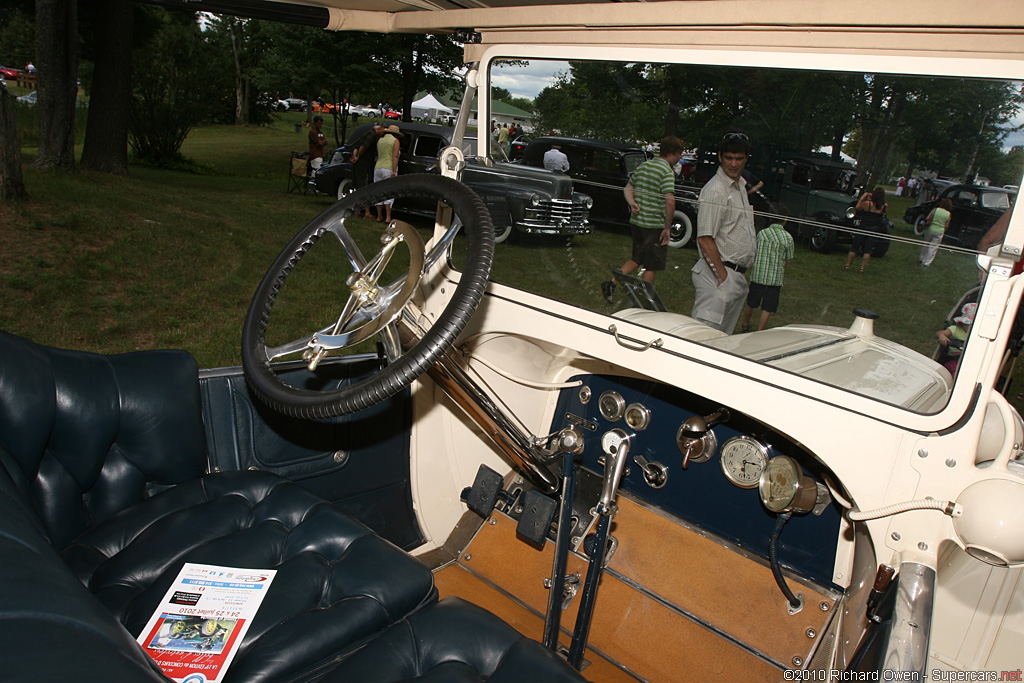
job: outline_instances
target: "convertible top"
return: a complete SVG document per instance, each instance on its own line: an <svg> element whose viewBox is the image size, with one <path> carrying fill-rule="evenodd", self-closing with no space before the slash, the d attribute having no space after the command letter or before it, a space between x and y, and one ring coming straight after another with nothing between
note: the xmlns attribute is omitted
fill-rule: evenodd
<svg viewBox="0 0 1024 683"><path fill-rule="evenodd" d="M854 4L843 0L657 0L646 2L552 0L142 0L154 4L320 25L327 29L385 32L440 32L469 31L470 41L491 42L556 43L681 44L746 47L827 48L856 50L936 51L948 56L952 53L1019 56L1024 52L1024 27L1016 0L989 0L983 13L961 0L907 0L896 4L882 0L863 0ZM681 43L680 30L688 36Z"/></svg>

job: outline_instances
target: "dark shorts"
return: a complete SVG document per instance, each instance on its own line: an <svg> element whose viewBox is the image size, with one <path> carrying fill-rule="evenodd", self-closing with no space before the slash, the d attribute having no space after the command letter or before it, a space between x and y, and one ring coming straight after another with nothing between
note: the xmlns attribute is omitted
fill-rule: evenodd
<svg viewBox="0 0 1024 683"><path fill-rule="evenodd" d="M661 271L665 269L668 246L659 244L662 230L658 229L641 228L631 225L632 245L632 252L631 259L651 271Z"/></svg>
<svg viewBox="0 0 1024 683"><path fill-rule="evenodd" d="M760 308L763 312L773 313L777 312L780 298L781 286L773 286L750 282L746 304L752 308Z"/></svg>

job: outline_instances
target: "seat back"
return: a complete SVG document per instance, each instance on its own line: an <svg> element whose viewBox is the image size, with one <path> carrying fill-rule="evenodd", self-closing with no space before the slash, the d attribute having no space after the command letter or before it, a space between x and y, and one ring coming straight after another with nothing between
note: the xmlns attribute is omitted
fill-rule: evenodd
<svg viewBox="0 0 1024 683"><path fill-rule="evenodd" d="M301 153L293 151L291 154L288 187L288 192L298 191L305 194L309 191L308 180L310 172L310 157L309 153Z"/></svg>
<svg viewBox="0 0 1024 683"><path fill-rule="evenodd" d="M51 543L60 551L75 537L122 510L167 487L202 475L208 465L196 360L189 354L177 351L149 351L109 356L45 347L0 330L0 465L8 476L0 479L39 519Z"/></svg>

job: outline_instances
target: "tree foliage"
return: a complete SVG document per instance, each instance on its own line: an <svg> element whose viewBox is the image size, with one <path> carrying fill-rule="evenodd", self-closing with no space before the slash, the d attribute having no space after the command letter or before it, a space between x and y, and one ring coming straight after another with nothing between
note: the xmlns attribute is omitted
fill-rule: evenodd
<svg viewBox="0 0 1024 683"><path fill-rule="evenodd" d="M129 142L137 158L159 165L170 165L181 161L180 148L191 129L208 117L217 109L218 92L208 77L208 66L216 58L211 44L205 40L194 17L153 9L157 30L145 50L137 50L132 85L133 96L129 116Z"/></svg>
<svg viewBox="0 0 1024 683"><path fill-rule="evenodd" d="M736 127L747 130L760 148L775 153L808 154L822 146L831 146L836 159L846 140L845 150L857 158L862 182L873 184L886 181L892 173L930 172L952 177L971 178L980 173L1002 181L1006 157L1000 146L1023 104L1020 83L831 72L806 72L761 68L597 62L570 62L569 70L559 75L553 85L541 91L535 102L539 129L569 135L627 141L654 141L669 133L679 136L691 149L714 149L723 131Z"/></svg>

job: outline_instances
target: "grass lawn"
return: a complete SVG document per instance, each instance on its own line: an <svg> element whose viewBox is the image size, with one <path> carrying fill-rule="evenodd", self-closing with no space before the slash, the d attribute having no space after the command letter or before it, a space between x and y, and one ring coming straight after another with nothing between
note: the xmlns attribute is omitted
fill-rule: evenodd
<svg viewBox="0 0 1024 683"><path fill-rule="evenodd" d="M194 354L203 368L240 364L240 330L252 293L267 267L295 232L331 204L332 198L286 193L289 152L306 150L305 114L285 113L265 128L206 127L193 130L182 151L200 170L191 173L134 166L128 178L81 172L69 175L24 171L30 199L0 205L0 327L50 345L107 352L166 347L184 348ZM931 269L917 264L918 245L893 242L887 257L872 260L865 274L842 270L846 250L823 256L798 243L797 256L788 269L779 311L770 324L806 323L849 327L854 307L879 312L876 333L930 356L935 334L953 303L977 278L971 258L942 251ZM628 257L629 239L624 231L600 228L592 234L565 241L527 238L498 246L493 279L526 286L542 294L606 313L629 305L621 291L613 306L600 297L600 282ZM689 314L693 293L689 270L698 256L694 249L670 250L668 269L657 277L657 289L670 310ZM336 315L341 294L317 282L305 290L320 309L313 317ZM890 197L889 216L899 220L910 199ZM368 221L353 228L369 234L379 226ZM910 227L897 220L897 235L911 236ZM35 150L25 148L26 164ZM330 119L325 127L333 144Z"/></svg>

